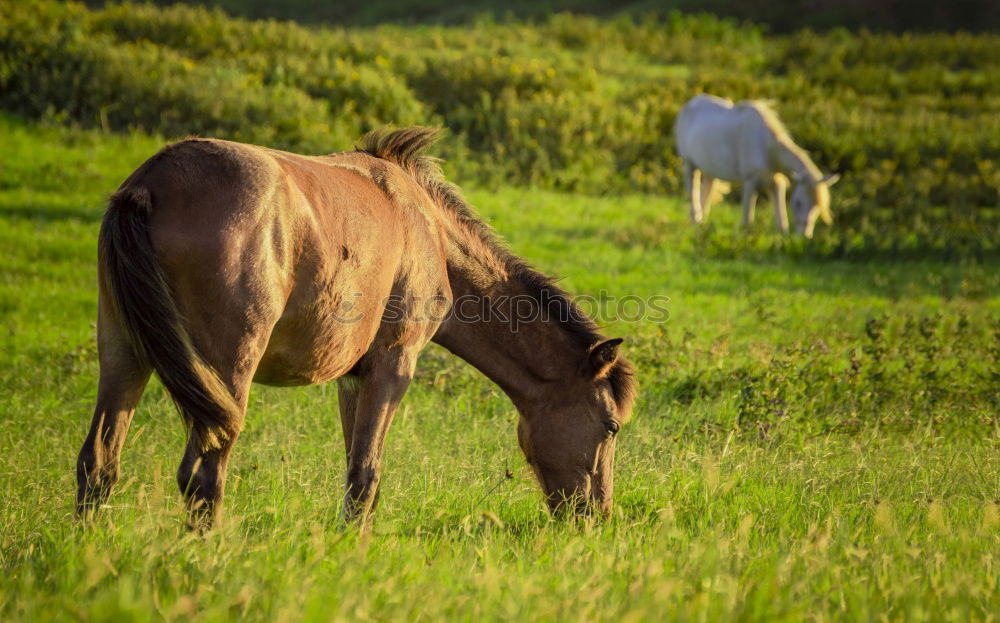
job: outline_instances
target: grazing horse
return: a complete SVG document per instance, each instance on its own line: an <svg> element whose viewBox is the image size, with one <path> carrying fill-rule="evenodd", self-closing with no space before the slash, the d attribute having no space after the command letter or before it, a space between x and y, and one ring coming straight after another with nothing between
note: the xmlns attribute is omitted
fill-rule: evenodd
<svg viewBox="0 0 1000 623"><path fill-rule="evenodd" d="M707 219L712 202L730 190L727 182L740 182L742 186L743 225L753 223L758 192L766 192L774 207L777 226L782 233L788 233L788 223L785 205L785 195L789 178L795 182L791 203L798 232L808 238L812 238L817 218L821 219L828 225L832 224L829 189L840 178L836 174L824 176L805 152L795 144L774 112L766 103L759 101L745 101L734 105L731 101L709 95L698 95L690 100L678 114L674 127L677 151L684 164L686 189L690 196L692 224L700 224Z"/></svg>
<svg viewBox="0 0 1000 623"><path fill-rule="evenodd" d="M220 140L188 139L164 148L138 168L111 197L99 235L99 388L92 425L78 458L77 511L86 517L104 502L119 476L119 457L137 402L154 370L176 403L189 432L177 479L196 526L209 526L223 498L228 459L243 425L251 381L284 387L336 380L347 459L344 517L365 522L377 501L384 441L395 411L413 375L419 351L431 340L473 365L502 388L519 411L518 441L552 509L610 512L616 433L631 414L635 384L631 365L619 353L620 339L605 339L565 292L508 250L441 173L436 160L422 153L437 137L434 128L413 128L369 134L357 151L312 157Z"/></svg>

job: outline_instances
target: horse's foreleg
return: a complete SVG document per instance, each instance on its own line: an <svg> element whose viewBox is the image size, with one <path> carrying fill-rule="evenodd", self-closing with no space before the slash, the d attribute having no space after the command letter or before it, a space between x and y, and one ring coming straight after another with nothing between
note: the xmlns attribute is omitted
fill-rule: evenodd
<svg viewBox="0 0 1000 623"><path fill-rule="evenodd" d="M360 521L364 526L377 502L381 473L381 461L385 438L395 411L405 392L412 377L416 356L393 349L368 366L358 382L354 417L351 434L343 513L346 521Z"/></svg>
<svg viewBox="0 0 1000 623"><path fill-rule="evenodd" d="M344 376L337 380L339 410L345 444L345 455L348 469L350 468L354 430L354 426L360 392L360 382L357 376ZM372 509L377 507L379 498L380 486L376 485L374 496L371 505Z"/></svg>
<svg viewBox="0 0 1000 623"><path fill-rule="evenodd" d="M688 162L684 161L685 179L685 184L690 200L690 216L692 224L697 225L703 222L701 202L701 171Z"/></svg>
<svg viewBox="0 0 1000 623"><path fill-rule="evenodd" d="M120 453L137 404L150 376L151 369L136 356L118 321L102 303L99 321L98 334L100 373L97 402L89 433L79 453L77 465L77 514L86 516L97 510L107 499L120 474Z"/></svg>
<svg viewBox="0 0 1000 623"><path fill-rule="evenodd" d="M700 197L700 204L702 220L704 223L708 219L714 197L715 188L717 183L715 179L702 172L700 183L701 188Z"/></svg>
<svg viewBox="0 0 1000 623"><path fill-rule="evenodd" d="M786 194L787 186L784 181L776 177L769 190L770 198L774 207L776 225L780 232L784 234L789 234L789 228L786 204Z"/></svg>
<svg viewBox="0 0 1000 623"><path fill-rule="evenodd" d="M743 210L742 225L747 228L753 223L755 216L755 209L758 196L756 185L753 181L744 181L742 188L742 202Z"/></svg>
<svg viewBox="0 0 1000 623"><path fill-rule="evenodd" d="M344 376L337 380L338 392L339 410L345 444L346 458L348 465L350 464L351 450L355 416L357 408L360 386L359 378L355 376Z"/></svg>

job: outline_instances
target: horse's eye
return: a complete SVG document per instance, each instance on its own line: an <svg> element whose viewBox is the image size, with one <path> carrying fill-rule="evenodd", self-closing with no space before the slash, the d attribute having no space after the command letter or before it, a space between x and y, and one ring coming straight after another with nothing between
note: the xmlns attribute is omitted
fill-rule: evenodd
<svg viewBox="0 0 1000 623"><path fill-rule="evenodd" d="M607 431L610 436L615 436L619 431L620 427L618 423L612 420L610 420L605 422L605 427Z"/></svg>

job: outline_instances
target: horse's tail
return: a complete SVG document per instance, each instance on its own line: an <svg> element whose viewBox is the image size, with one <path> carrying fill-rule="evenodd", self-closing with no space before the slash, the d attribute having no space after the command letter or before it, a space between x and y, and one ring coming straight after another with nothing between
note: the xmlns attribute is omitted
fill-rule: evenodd
<svg viewBox="0 0 1000 623"><path fill-rule="evenodd" d="M175 402L194 442L204 451L219 447L238 433L240 411L232 394L216 372L198 353L181 321L181 317L153 249L149 226L152 204L149 190L140 186L122 188L112 196L99 234L99 259L104 290L108 293L137 356L152 366Z"/></svg>

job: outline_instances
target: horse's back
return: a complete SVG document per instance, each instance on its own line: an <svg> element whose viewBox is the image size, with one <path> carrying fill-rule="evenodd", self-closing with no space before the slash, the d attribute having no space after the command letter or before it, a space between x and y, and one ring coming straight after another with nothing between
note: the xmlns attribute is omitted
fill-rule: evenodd
<svg viewBox="0 0 1000 623"><path fill-rule="evenodd" d="M739 138L741 127L741 120L730 101L708 95L699 95L686 104L678 116L675 126L675 132L678 155L693 166L716 178L727 180L739 179L739 160L734 147Z"/></svg>
<svg viewBox="0 0 1000 623"><path fill-rule="evenodd" d="M711 95L703 94L691 99L680 111L675 122L675 138L679 152L683 154L689 152L701 142L706 134L717 132L721 129L731 125L733 116L733 105L731 101Z"/></svg>
<svg viewBox="0 0 1000 623"><path fill-rule="evenodd" d="M682 109L675 124L675 131L678 155L693 166L718 179L732 181L739 181L751 173L759 154L766 148L763 134L758 131L760 124L759 115L742 103L734 105L731 101L708 95L699 95L694 98Z"/></svg>
<svg viewBox="0 0 1000 623"><path fill-rule="evenodd" d="M306 384L331 379L347 373L369 347L379 327L385 305L402 273L412 272L413 249L426 249L434 237L425 218L412 212L426 196L394 201L374 177L373 167L409 197L415 193L399 175L368 156L312 157L214 139L189 139L167 147L145 163L122 185L147 189L152 199L149 229L155 252L191 337L213 365L220 365L234 351L259 349L256 380L274 384Z"/></svg>

